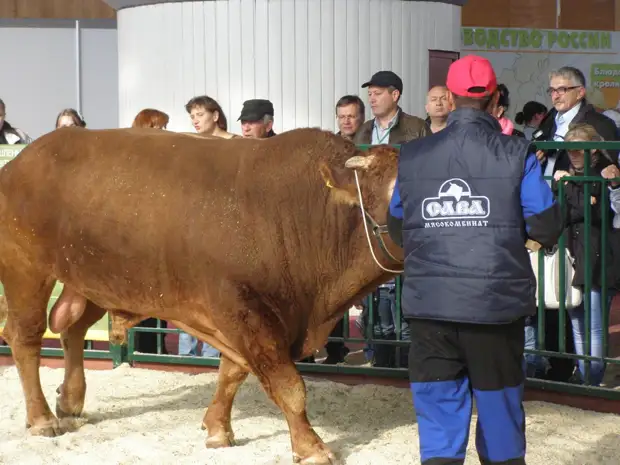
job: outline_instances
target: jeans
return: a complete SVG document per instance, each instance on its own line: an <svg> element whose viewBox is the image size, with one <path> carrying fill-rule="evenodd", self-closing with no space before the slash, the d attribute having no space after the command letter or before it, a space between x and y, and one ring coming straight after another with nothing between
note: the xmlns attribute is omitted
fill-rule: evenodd
<svg viewBox="0 0 620 465"><path fill-rule="evenodd" d="M377 298L374 302L373 335L373 339L396 340L396 297L394 289L384 288L379 288L376 293ZM374 365L382 367L406 367L408 363L408 351L406 347L401 347L400 354L400 360L396 361L396 346L377 343L365 349L367 359L374 359ZM403 319L401 314L400 327L400 340L410 340L410 332L408 323ZM365 326L369 324L370 320L368 316Z"/></svg>
<svg viewBox="0 0 620 465"><path fill-rule="evenodd" d="M603 325L603 310L600 290L594 289L590 293L591 311L591 325L590 330L591 350L590 355L596 357L603 357L603 336L605 329ZM583 302L579 307L567 310L571 323L575 351L576 355L585 355L585 313ZM527 372L527 377L542 377L549 367L549 361L544 357L532 354L526 354ZM605 374L606 364L600 360L590 361L590 385L599 386ZM534 315L525 327L525 349L536 349L537 333L537 319ZM585 379L585 361L580 359L577 363L579 374L579 382L583 383ZM611 288L608 292L608 298L607 313L615 292Z"/></svg>
<svg viewBox="0 0 620 465"><path fill-rule="evenodd" d="M605 329L603 326L603 309L601 295L601 291L597 289L591 290L590 307L590 313L591 319L590 332L591 350L590 355L596 357L602 357L608 355L603 353L603 336ZM578 307L567 311L571 319L575 350L578 355L585 355L586 351L585 339L586 335L585 316L584 302ZM605 373L606 365L602 360L594 360L590 362L590 384L597 387L602 381ZM585 360L578 360L578 367L582 382L585 382ZM609 315L609 309L614 293L612 290L608 290L608 296L607 315Z"/></svg>
<svg viewBox="0 0 620 465"><path fill-rule="evenodd" d="M396 339L396 300L395 291L385 288L379 288L378 292L379 296L376 306L376 312L374 322L373 333L375 338L388 339ZM403 319L401 314L401 323L400 328L401 336L401 340L410 340L410 333L408 323Z"/></svg>
<svg viewBox="0 0 620 465"><path fill-rule="evenodd" d="M197 356L197 349L198 339L182 331L179 335L179 355L188 355ZM202 357L211 357L216 358L220 356L220 352L215 348L211 346L205 342L202 342Z"/></svg>
<svg viewBox="0 0 620 465"><path fill-rule="evenodd" d="M526 367L526 376L530 378L542 378L550 367L549 360L545 357L535 354L525 353ZM536 349L537 336L538 326L537 317L534 316L526 320L527 322L525 328L525 341L524 348L534 350Z"/></svg>

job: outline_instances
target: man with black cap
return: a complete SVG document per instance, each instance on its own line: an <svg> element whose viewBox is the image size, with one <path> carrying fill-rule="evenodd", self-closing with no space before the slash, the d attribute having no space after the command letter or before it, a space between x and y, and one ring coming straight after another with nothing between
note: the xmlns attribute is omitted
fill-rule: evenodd
<svg viewBox="0 0 620 465"><path fill-rule="evenodd" d="M275 136L273 129L274 109L273 105L269 100L263 99L252 99L244 102L242 110L238 119L241 123L243 137L250 138L265 138Z"/></svg>
<svg viewBox="0 0 620 465"><path fill-rule="evenodd" d="M424 121L420 118L407 114L400 108L399 103L403 90L403 83L399 76L391 71L379 71L373 75L369 82L362 84L362 88L368 88L369 102L374 118L364 123L358 131L354 139L356 144L399 144L428 135L429 132Z"/></svg>
<svg viewBox="0 0 620 465"><path fill-rule="evenodd" d="M369 102L374 118L364 123L356 133L353 141L357 144L399 144L425 136L431 133L423 119L407 114L400 108L399 103L403 90L403 84L401 78L395 73L391 71L379 71L367 82L362 84L362 88L368 88ZM395 282L391 281L380 286L376 295L376 301L373 307L375 313L374 318L373 336L375 339L396 340L397 329L400 325L401 340L409 340L409 333L407 323L401 318L400 322L396 322L396 294ZM395 368L407 364L407 351L401 351L400 361L396 356L396 346L377 343L373 351L373 365L379 367L388 367ZM368 307L364 306L363 321L369 321L368 314Z"/></svg>
<svg viewBox="0 0 620 465"><path fill-rule="evenodd" d="M477 409L476 447L482 464L525 465L525 416L522 404L525 374L524 351L524 318L535 313L536 282L525 245L528 238L552 248L563 230L560 209L543 177L539 162L525 139L503 135L498 121L492 115L499 97L495 73L489 61L471 54L451 64L447 75L448 98L456 110L449 114L446 128L428 137L401 145L398 175L389 209L388 222L391 237L403 245L405 260L402 305L411 333L409 373L418 426L422 464L464 464L474 397Z"/></svg>

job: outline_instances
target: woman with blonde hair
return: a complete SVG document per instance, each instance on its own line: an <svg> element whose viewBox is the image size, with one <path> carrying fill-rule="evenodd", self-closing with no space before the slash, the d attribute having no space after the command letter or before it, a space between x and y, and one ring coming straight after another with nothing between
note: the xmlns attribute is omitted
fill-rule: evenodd
<svg viewBox="0 0 620 465"><path fill-rule="evenodd" d="M132 124L132 128L149 128L166 129L169 121L169 116L165 113L161 111L154 109L148 108L140 111L136 116Z"/></svg>
<svg viewBox="0 0 620 465"><path fill-rule="evenodd" d="M604 250L601 243L602 221L603 215L611 215L619 207L613 204L608 212L601 203L601 188L606 188L598 182L592 183L590 198L585 198L584 183L576 181L561 181L565 176L584 176L586 163L584 150L567 149L570 164L567 171L561 170L555 171L553 186L556 193L559 183L564 182L566 210L566 245L574 260L574 272L572 286L584 288L588 272L585 267L586 248L590 250L591 264L590 327L591 355L595 357L604 357L603 334L607 329L603 325L603 312L608 311L620 277L620 230L614 228L614 221L608 221L608 242ZM575 352L579 355L585 355L586 329L584 303L567 311L571 320ZM617 165L605 150L591 150L589 176L615 177L609 175L617 173ZM581 123L571 124L564 138L565 142L600 142L604 140L592 125ZM596 387L602 382L605 371L605 362L592 360L590 372L590 383ZM586 244L585 237L586 224L584 214L584 206L588 201L591 205L590 228L590 241ZM584 382L585 370L585 360L578 360L575 381L579 383ZM603 274L605 272L608 302L602 303L601 287ZM606 270L601 270L601 258L604 254L606 258ZM614 182L610 187L614 189Z"/></svg>

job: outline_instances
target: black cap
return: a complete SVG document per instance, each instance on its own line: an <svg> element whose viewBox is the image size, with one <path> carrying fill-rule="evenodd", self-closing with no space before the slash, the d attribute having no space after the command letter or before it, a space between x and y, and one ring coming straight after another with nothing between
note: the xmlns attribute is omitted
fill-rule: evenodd
<svg viewBox="0 0 620 465"><path fill-rule="evenodd" d="M363 88L371 86L375 86L385 88L389 87L393 87L398 90L401 94L403 90L403 84L401 78L395 73L391 71L380 71L375 73L369 81L361 85L362 89Z"/></svg>
<svg viewBox="0 0 620 465"><path fill-rule="evenodd" d="M238 121L259 121L266 115L274 116L274 109L273 105L269 100L261 99L252 99L244 102Z"/></svg>

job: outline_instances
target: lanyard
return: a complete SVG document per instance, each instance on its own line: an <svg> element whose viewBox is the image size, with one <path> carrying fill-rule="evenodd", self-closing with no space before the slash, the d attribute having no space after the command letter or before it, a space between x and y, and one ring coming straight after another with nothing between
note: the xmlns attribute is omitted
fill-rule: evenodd
<svg viewBox="0 0 620 465"><path fill-rule="evenodd" d="M379 131L376 123L375 122L374 128L376 132L378 143L378 144L382 144L384 140L389 137L391 130L393 126L388 127L386 130L385 134L381 137L379 137Z"/></svg>

